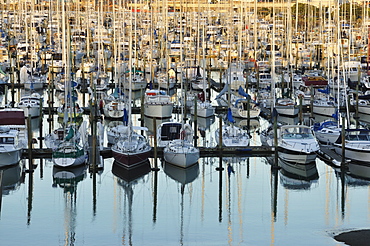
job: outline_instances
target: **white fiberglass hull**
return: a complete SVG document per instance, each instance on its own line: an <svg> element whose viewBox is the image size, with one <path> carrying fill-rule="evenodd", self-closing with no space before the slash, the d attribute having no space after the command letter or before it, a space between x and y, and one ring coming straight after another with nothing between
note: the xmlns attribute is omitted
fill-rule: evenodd
<svg viewBox="0 0 370 246"><path fill-rule="evenodd" d="M5 147L4 148L0 148L0 167L5 166L11 165L15 164L19 162L21 158L22 150L21 148L13 149L15 148L9 149Z"/></svg>
<svg viewBox="0 0 370 246"><path fill-rule="evenodd" d="M198 162L200 155L199 149L198 149L187 143L182 143L182 141L180 140L175 140L167 145L164 149L164 160L167 162L180 167L185 168L190 166L193 165Z"/></svg>
<svg viewBox="0 0 370 246"><path fill-rule="evenodd" d="M215 108L209 103L198 103L197 108L197 113L196 111L197 116L205 118L209 117L214 116L215 112ZM191 114L194 115L195 115L195 109L194 104L191 108Z"/></svg>
<svg viewBox="0 0 370 246"><path fill-rule="evenodd" d="M40 107L35 107L19 106L19 108L23 109L25 116L25 117L29 117L30 116L31 118L35 117L39 117L40 115Z"/></svg>
<svg viewBox="0 0 370 246"><path fill-rule="evenodd" d="M304 163L314 162L315 161L317 156L316 152L314 152L308 153L291 150L278 147L278 154L279 158L288 162L299 163L303 164Z"/></svg>
<svg viewBox="0 0 370 246"><path fill-rule="evenodd" d="M248 110L244 110L239 108L231 107L232 114L234 117L241 118L248 118ZM250 109L249 112L249 118L257 118L260 114L260 109L261 108L257 107L254 109Z"/></svg>
<svg viewBox="0 0 370 246"><path fill-rule="evenodd" d="M359 105L358 108L358 112L361 113L370 115L370 105L363 106Z"/></svg>
<svg viewBox="0 0 370 246"><path fill-rule="evenodd" d="M279 115L290 116L297 116L299 112L299 108L294 106L275 106L276 110Z"/></svg>
<svg viewBox="0 0 370 246"><path fill-rule="evenodd" d="M148 117L155 118L153 117L161 119L164 118L172 118L173 104L171 103L168 104L144 104L144 115Z"/></svg>
<svg viewBox="0 0 370 246"><path fill-rule="evenodd" d="M322 115L331 117L336 113L337 109L336 107L330 106L321 106L313 105L313 109L312 109L314 114Z"/></svg>
<svg viewBox="0 0 370 246"><path fill-rule="evenodd" d="M361 162L368 162L370 159L370 152L369 143L370 142L366 141L362 143L359 142L350 144L346 143L345 146L345 158L348 159ZM341 155L342 153L342 145L340 144L335 144L335 150L337 154Z"/></svg>

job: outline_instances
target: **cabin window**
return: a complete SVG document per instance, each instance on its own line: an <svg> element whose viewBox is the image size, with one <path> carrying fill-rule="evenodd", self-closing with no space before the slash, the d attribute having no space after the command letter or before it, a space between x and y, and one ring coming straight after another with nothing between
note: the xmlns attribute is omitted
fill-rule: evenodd
<svg viewBox="0 0 370 246"><path fill-rule="evenodd" d="M14 144L14 137L3 137L1 138L0 139L0 144Z"/></svg>

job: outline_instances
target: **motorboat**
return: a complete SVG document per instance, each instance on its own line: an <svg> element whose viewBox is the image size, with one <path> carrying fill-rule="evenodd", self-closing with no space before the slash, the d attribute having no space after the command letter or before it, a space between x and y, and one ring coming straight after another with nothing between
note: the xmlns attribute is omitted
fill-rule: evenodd
<svg viewBox="0 0 370 246"><path fill-rule="evenodd" d="M209 117L214 116L215 110L215 106L214 108L210 101L205 99L205 95L206 93L207 92L203 91L199 93L198 94L198 100L196 100L196 103L192 103L194 104L190 107L190 111L192 115L196 115L195 114L200 117L206 118Z"/></svg>
<svg viewBox="0 0 370 246"><path fill-rule="evenodd" d="M348 159L359 162L368 162L370 159L370 130L364 129L345 129L344 144L345 158ZM336 153L341 155L343 145L341 136L333 145Z"/></svg>
<svg viewBox="0 0 370 246"><path fill-rule="evenodd" d="M42 101L42 99L39 93L35 92L30 95L26 95L22 96L19 103L18 104L18 108L23 109L24 113L25 113L25 117L31 117L31 118L35 117L39 117L41 113Z"/></svg>
<svg viewBox="0 0 370 246"><path fill-rule="evenodd" d="M338 108L337 104L332 100L324 97L320 97L320 98L315 99L312 104L312 112L315 114L327 116L331 117L337 112Z"/></svg>
<svg viewBox="0 0 370 246"><path fill-rule="evenodd" d="M313 125L313 130L315 135L319 142L327 144L334 144L338 139L341 135L341 126L339 126L338 122L330 120L325 121L320 123L318 122Z"/></svg>
<svg viewBox="0 0 370 246"><path fill-rule="evenodd" d="M298 115L299 111L299 107L296 104L293 99L289 98L277 98L276 101L275 108L278 114L280 115L293 117Z"/></svg>
<svg viewBox="0 0 370 246"><path fill-rule="evenodd" d="M301 125L283 125L277 128L277 148L279 156L282 159L289 162L300 163L306 163L311 162L315 160L317 156L317 152L320 148L319 144L317 140L314 135L313 130L309 126ZM272 125L269 128L261 132L261 141L264 145L273 146L275 141L274 135L274 131Z"/></svg>
<svg viewBox="0 0 370 246"><path fill-rule="evenodd" d="M10 109L7 108L0 110L0 167L4 166L11 165L18 163L21 159L22 154L22 150L27 147L27 136L26 123L24 114L24 110L12 108Z"/></svg>
<svg viewBox="0 0 370 246"><path fill-rule="evenodd" d="M150 89L145 92L144 101L144 114L146 117L159 118L159 119L170 118L172 117L173 108L174 104L171 100L171 98L166 92L162 90Z"/></svg>

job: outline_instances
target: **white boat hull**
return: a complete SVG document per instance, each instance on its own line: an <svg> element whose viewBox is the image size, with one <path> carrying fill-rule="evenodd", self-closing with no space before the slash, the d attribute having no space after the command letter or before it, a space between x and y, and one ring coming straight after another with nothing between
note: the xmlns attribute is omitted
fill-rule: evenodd
<svg viewBox="0 0 370 246"><path fill-rule="evenodd" d="M366 145L355 143L350 146L347 143L345 146L345 158L348 159L355 161L362 162L368 162L370 159L370 149L368 143L368 142L364 144ZM335 144L335 152L340 155L342 154L342 145L340 144Z"/></svg>
<svg viewBox="0 0 370 246"><path fill-rule="evenodd" d="M122 110L114 109L110 109L112 110L104 108L104 113L105 117L109 118L122 119L124 114L124 111Z"/></svg>
<svg viewBox="0 0 370 246"><path fill-rule="evenodd" d="M275 106L276 110L279 115L290 116L297 116L299 112L299 108L294 106L290 107L291 106Z"/></svg>
<svg viewBox="0 0 370 246"><path fill-rule="evenodd" d="M312 109L314 114L322 115L332 117L332 115L336 113L337 108L336 107L326 106L321 106L313 105L313 109Z"/></svg>
<svg viewBox="0 0 370 246"><path fill-rule="evenodd" d="M164 118L172 118L173 104L171 103L168 104L144 104L144 115L148 117L155 118L163 119Z"/></svg>
<svg viewBox="0 0 370 246"><path fill-rule="evenodd" d="M248 118L248 110L243 110L239 108L231 107L232 114L234 117L243 118ZM260 108L258 107L255 108L257 109L250 109L249 112L249 118L257 118L260 114Z"/></svg>
<svg viewBox="0 0 370 246"><path fill-rule="evenodd" d="M278 154L279 158L288 162L298 163L302 164L312 162L316 160L317 154L314 152L309 153L295 152L290 152L289 149L287 153L286 150L278 147Z"/></svg>
<svg viewBox="0 0 370 246"><path fill-rule="evenodd" d="M164 160L167 162L180 167L185 168L190 166L193 165L198 162L200 155L199 149L196 148L185 143L186 144L181 144L181 140L179 141L176 140L174 143L169 143L164 149Z"/></svg>
<svg viewBox="0 0 370 246"><path fill-rule="evenodd" d="M5 147L0 149L0 167L5 166L11 165L15 164L19 162L21 158L22 150L21 148L16 149L12 149L12 150Z"/></svg>
<svg viewBox="0 0 370 246"><path fill-rule="evenodd" d="M215 112L215 108L209 103L198 103L197 108L197 113L196 111L197 116L205 118L209 117L214 116ZM191 114L194 115L195 115L195 108L193 105L191 108Z"/></svg>
<svg viewBox="0 0 370 246"><path fill-rule="evenodd" d="M358 112L363 114L367 114L370 115L370 105L364 106L359 105L358 108Z"/></svg>
<svg viewBox="0 0 370 246"><path fill-rule="evenodd" d="M40 107L28 107L24 106L24 107L19 106L19 108L23 109L25 116L25 117L29 117L30 116L31 118L35 117L39 117L40 115Z"/></svg>

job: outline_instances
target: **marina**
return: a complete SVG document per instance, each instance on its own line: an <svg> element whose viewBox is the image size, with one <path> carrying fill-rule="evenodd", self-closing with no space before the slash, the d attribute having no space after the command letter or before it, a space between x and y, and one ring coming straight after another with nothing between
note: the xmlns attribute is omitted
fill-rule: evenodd
<svg viewBox="0 0 370 246"><path fill-rule="evenodd" d="M334 2L192 1L43 1L6 1L0 7L0 227L3 245L344 245L366 245L369 220L370 155L369 24L368 5L364 2Z"/></svg>

